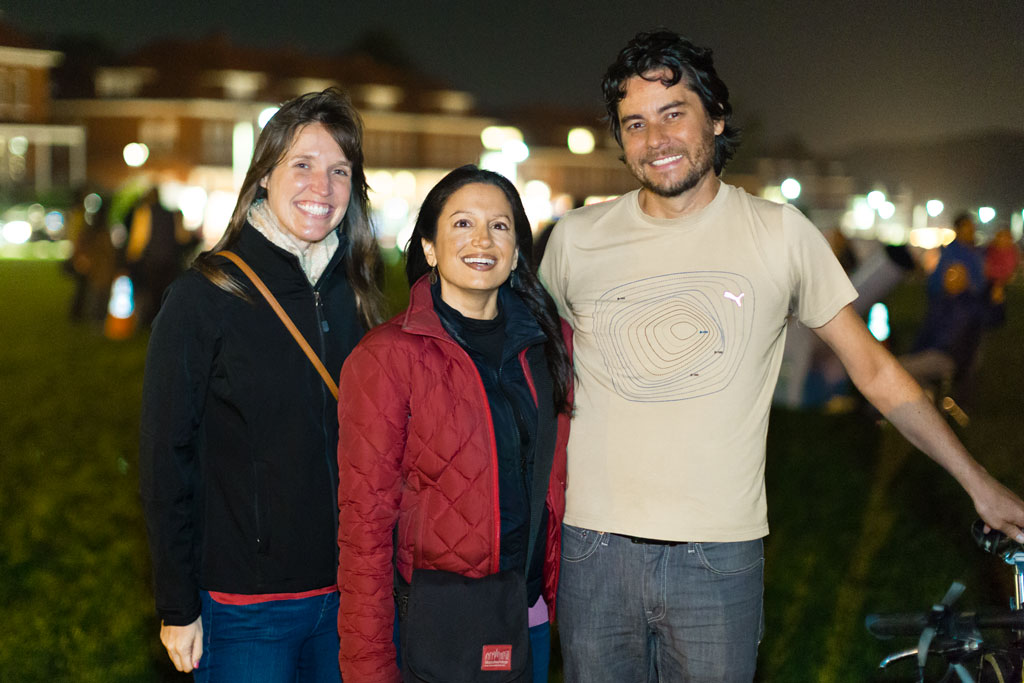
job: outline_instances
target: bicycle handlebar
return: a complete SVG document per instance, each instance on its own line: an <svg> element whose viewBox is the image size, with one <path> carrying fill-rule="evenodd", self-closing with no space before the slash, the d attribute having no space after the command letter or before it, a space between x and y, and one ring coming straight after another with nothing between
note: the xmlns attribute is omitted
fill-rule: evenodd
<svg viewBox="0 0 1024 683"><path fill-rule="evenodd" d="M881 640L899 636L918 636L930 625L937 625L939 633L953 637L982 629L1024 630L1024 610L1011 610L1007 609L980 614L969 612L948 614L949 621L940 625L933 623L933 612L906 613L900 614L873 614L866 617L865 624L870 633Z"/></svg>

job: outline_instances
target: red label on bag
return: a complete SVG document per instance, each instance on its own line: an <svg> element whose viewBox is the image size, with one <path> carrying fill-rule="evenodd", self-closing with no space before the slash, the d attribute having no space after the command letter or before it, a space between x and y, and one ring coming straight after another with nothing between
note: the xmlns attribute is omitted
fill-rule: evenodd
<svg viewBox="0 0 1024 683"><path fill-rule="evenodd" d="M512 645L484 645L483 648L481 671L511 671L511 663Z"/></svg>

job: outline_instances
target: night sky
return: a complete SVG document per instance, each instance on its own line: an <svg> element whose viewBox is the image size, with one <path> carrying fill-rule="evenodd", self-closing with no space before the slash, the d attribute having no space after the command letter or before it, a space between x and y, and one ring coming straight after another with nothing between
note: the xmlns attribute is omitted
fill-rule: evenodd
<svg viewBox="0 0 1024 683"><path fill-rule="evenodd" d="M493 3L482 0L319 1L301 3L182 0L158 2L124 0L4 0L3 19L26 32L54 35L69 33L99 35L116 48L130 48L161 36L196 36L223 29L241 45L291 46L323 53L343 52L368 31L385 31L394 37L421 70L474 94L484 107L552 104L600 110L599 79L620 48L638 31L664 25L714 49L718 71L730 88L739 125L759 127L770 142L797 136L817 151L839 150L864 141L932 138L995 128L1024 132L1024 6L1023 0L917 2L753 1L710 2L662 1L520 2Z"/></svg>

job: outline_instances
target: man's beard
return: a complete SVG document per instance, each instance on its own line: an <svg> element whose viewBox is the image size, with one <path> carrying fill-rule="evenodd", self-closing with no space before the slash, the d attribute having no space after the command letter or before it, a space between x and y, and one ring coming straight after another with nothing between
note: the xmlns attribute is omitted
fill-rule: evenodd
<svg viewBox="0 0 1024 683"><path fill-rule="evenodd" d="M707 174L713 170L714 158L714 135L711 129L711 136L704 139L704 143L691 154L686 150L682 150L659 154L659 157L670 156L674 154L682 154L684 158L690 162L690 169L682 179L672 184L657 184L648 177L644 171L645 161L638 164L627 163L627 167L644 189L656 195L667 198L676 197L694 188Z"/></svg>

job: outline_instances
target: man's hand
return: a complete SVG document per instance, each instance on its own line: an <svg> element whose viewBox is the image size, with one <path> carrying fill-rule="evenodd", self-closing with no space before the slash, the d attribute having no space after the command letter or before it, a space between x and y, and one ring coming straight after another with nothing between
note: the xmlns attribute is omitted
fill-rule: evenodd
<svg viewBox="0 0 1024 683"><path fill-rule="evenodd" d="M990 529L997 529L1019 543L1024 543L1024 501L984 471L977 484L969 485L968 492L980 517Z"/></svg>
<svg viewBox="0 0 1024 683"><path fill-rule="evenodd" d="M173 626L162 624L160 635L161 641L165 647L172 662L178 671L188 673L198 666L203 653L203 631L201 617L199 617L193 622L185 626Z"/></svg>

